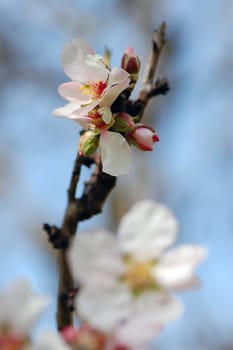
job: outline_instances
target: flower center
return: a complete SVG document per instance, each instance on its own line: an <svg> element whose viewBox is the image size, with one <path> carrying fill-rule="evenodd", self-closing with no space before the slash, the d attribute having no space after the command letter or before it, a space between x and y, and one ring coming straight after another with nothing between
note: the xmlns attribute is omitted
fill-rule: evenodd
<svg viewBox="0 0 233 350"><path fill-rule="evenodd" d="M80 89L84 95L92 95L92 98L95 100L99 98L100 98L107 86L107 82L105 81L101 81L97 82L88 84L83 84L80 88Z"/></svg>
<svg viewBox="0 0 233 350"><path fill-rule="evenodd" d="M91 119L91 124L92 124L99 129L102 129L106 127L106 125L102 118L102 115L96 110L92 110L92 111L88 113L88 117L92 118Z"/></svg>
<svg viewBox="0 0 233 350"><path fill-rule="evenodd" d="M155 281L151 275L151 269L155 262L153 261L136 261L130 257L125 257L126 270L123 276L122 275L122 280L126 282L130 287L133 292L137 294L146 289L148 289L156 287Z"/></svg>
<svg viewBox="0 0 233 350"><path fill-rule="evenodd" d="M114 121L112 114L109 108L107 107L102 107L98 109L94 109L88 113L88 117L91 118L91 124L95 126L96 128L104 130L109 128L113 125Z"/></svg>

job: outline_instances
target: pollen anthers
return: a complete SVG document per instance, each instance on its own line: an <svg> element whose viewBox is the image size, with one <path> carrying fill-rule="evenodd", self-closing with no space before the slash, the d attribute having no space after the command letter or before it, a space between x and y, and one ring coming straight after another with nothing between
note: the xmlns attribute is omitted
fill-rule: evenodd
<svg viewBox="0 0 233 350"><path fill-rule="evenodd" d="M131 290L135 293L137 294L148 289L154 288L158 288L153 277L151 274L151 270L154 265L155 265L155 261L154 260L142 261L138 261L133 258L130 256L125 256L124 259L125 266L126 268L124 273L121 277L121 279L129 285Z"/></svg>
<svg viewBox="0 0 233 350"><path fill-rule="evenodd" d="M101 97L107 86L107 81L97 81L99 82L95 82L88 84L83 84L80 88L81 92L85 95L91 95L93 100L95 100Z"/></svg>
<svg viewBox="0 0 233 350"><path fill-rule="evenodd" d="M92 109L92 111L88 113L88 117L91 118L91 125L94 126L99 129L102 129L107 127L107 124L103 121L102 116L95 108L93 111Z"/></svg>

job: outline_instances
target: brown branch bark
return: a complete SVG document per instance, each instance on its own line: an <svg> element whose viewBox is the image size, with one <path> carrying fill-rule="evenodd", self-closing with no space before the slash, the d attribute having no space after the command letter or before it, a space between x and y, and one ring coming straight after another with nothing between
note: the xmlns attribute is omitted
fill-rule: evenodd
<svg viewBox="0 0 233 350"><path fill-rule="evenodd" d="M66 241L66 245L58 252L58 258L59 280L57 302L57 325L58 329L61 329L68 325L73 325L73 313L70 309L69 305L67 301L67 296L68 292L74 288L74 283L72 275L69 266L67 255L71 238L75 233L78 225L78 221L74 215L75 211L75 196L77 184L79 180L82 166L83 162L83 157L78 154L76 158L68 190L68 202L59 237L60 241Z"/></svg>
<svg viewBox="0 0 233 350"><path fill-rule="evenodd" d="M68 190L68 199L67 206L61 228L47 224L44 224L43 228L47 232L50 241L56 249L59 249L58 254L58 261L59 279L57 303L57 328L60 329L73 324L73 311L68 302L68 295L75 287L72 275L70 271L67 255L72 238L75 234L80 221L87 219L101 212L105 201L107 197L116 184L116 177L107 174L103 172L99 158L95 160L89 158L83 157L78 154L74 166ZM93 162L96 164L95 169L88 182L85 183L83 194L79 199L76 199L75 193L80 176L81 168L84 165L90 166Z"/></svg>
<svg viewBox="0 0 233 350"><path fill-rule="evenodd" d="M165 33L166 23L162 22L160 26L154 31L152 39L152 45L151 50L145 69L144 74L144 78L142 83L142 87L139 95L139 99L143 101L148 99L147 98L148 92L150 92L154 85L154 79L159 60L163 47L165 43Z"/></svg>
<svg viewBox="0 0 233 350"><path fill-rule="evenodd" d="M138 99L132 103L129 103L127 108L130 114L138 116L138 122L142 119L145 109L151 97L161 94L166 94L169 89L168 83L166 79L159 79L155 82L155 76L158 65L159 60L163 47L165 43L165 35L166 23L162 22L160 26L153 33L151 44L151 49L145 68L144 72L144 76L141 89L139 95Z"/></svg>

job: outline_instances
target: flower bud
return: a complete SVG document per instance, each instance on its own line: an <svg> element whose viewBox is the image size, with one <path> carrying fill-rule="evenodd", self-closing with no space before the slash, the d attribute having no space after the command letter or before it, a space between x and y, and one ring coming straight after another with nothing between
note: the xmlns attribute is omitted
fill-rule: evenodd
<svg viewBox="0 0 233 350"><path fill-rule="evenodd" d="M121 67L128 72L130 76L131 84L134 88L134 86L138 78L138 74L140 69L140 60L138 56L136 55L135 54L134 49L131 47L130 47L126 49L121 61Z"/></svg>
<svg viewBox="0 0 233 350"><path fill-rule="evenodd" d="M124 112L119 112L121 113L116 114L114 120L114 124L112 128L112 130L117 132L128 133L134 129L135 125L130 115Z"/></svg>
<svg viewBox="0 0 233 350"><path fill-rule="evenodd" d="M89 156L94 153L97 149L99 144L99 137L94 131L90 130L88 131L86 131L80 138L79 147L78 145L79 153L84 156Z"/></svg>
<svg viewBox="0 0 233 350"><path fill-rule="evenodd" d="M154 143L159 141L159 138L157 134L154 130L154 129L148 126L141 124L139 124L135 126L135 127L127 136L127 140L135 146L140 149L144 151L152 151Z"/></svg>
<svg viewBox="0 0 233 350"><path fill-rule="evenodd" d="M121 61L121 67L125 70L130 74L138 74L138 73L140 69L140 60L138 56L136 55L135 54L134 49L131 47L130 47L126 49Z"/></svg>

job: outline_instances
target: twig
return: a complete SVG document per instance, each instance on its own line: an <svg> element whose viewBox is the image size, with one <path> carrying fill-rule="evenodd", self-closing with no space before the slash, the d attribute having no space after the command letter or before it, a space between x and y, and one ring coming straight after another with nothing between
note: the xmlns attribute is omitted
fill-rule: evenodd
<svg viewBox="0 0 233 350"><path fill-rule="evenodd" d="M88 219L94 215L101 213L104 204L109 194L116 184L116 177L102 172L102 168L99 160L96 166L96 168L90 179L86 184L82 195L76 202L78 209L78 220L81 221Z"/></svg>
<svg viewBox="0 0 233 350"><path fill-rule="evenodd" d="M68 325L73 325L73 313L69 306L69 304L67 301L67 296L70 290L74 289L74 283L72 275L70 270L68 261L67 257L67 253L71 237L75 234L77 228L78 222L73 214L74 209L75 205L75 198L76 188L80 177L81 169L83 162L83 158L78 152L75 162L68 190L68 202L62 226L60 230L59 240L61 242L65 241L66 243L65 247L60 246L60 250L58 253L59 284L58 286L57 309L57 325L58 329L61 329Z"/></svg>
<svg viewBox="0 0 233 350"><path fill-rule="evenodd" d="M153 88L154 82L154 78L158 63L161 52L165 42L165 33L166 23L162 22L158 29L154 31L152 39L152 49L147 62L144 73L144 78L142 84L142 88L139 97L139 99L143 100L147 99L147 95L149 91Z"/></svg>
<svg viewBox="0 0 233 350"><path fill-rule="evenodd" d="M162 93L163 95L166 90L165 94L169 89L168 86L168 82L165 79L154 82L154 79L158 64L159 59L165 42L165 35L166 23L162 22L160 26L153 32L151 51L148 58L144 73L144 79L143 77L142 87L138 99L132 104L127 108L131 108L131 112L137 113L139 122L141 120L148 102L149 102L150 98ZM167 89L159 88L162 80L164 85L165 80Z"/></svg>
<svg viewBox="0 0 233 350"><path fill-rule="evenodd" d="M68 201L66 210L61 228L47 224L42 225L48 236L50 241L53 245L54 248L59 249L58 254L59 284L58 288L57 311L57 325L58 329L61 329L68 325L72 325L73 321L73 311L68 301L68 296L70 291L74 290L74 284L67 258L67 252L72 238L75 234L77 229L78 223L83 220L87 219L101 212L106 199L116 183L116 177L111 176L103 172L99 158L95 160L77 155L68 190ZM80 175L82 165L90 166L93 162L97 163L95 169L89 180L85 185L82 196L78 199L75 198L75 194Z"/></svg>

